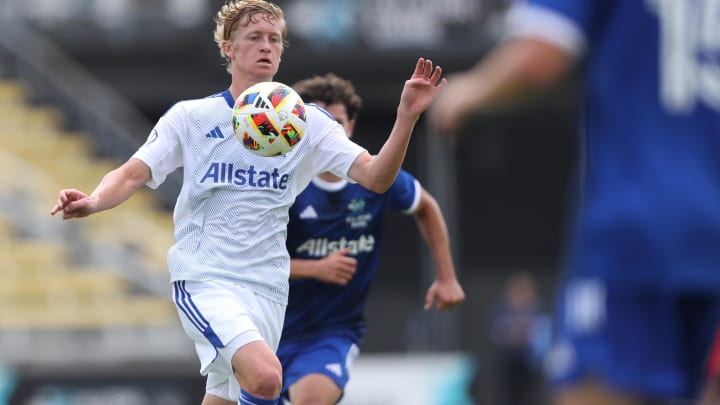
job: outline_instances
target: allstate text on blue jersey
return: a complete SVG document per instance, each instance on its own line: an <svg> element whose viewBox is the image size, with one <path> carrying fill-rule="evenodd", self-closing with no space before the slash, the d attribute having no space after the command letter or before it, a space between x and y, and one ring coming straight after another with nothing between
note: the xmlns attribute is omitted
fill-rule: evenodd
<svg viewBox="0 0 720 405"><path fill-rule="evenodd" d="M297 247L295 251L299 254L303 254L309 257L316 257L320 258L326 256L330 253L345 248L350 248L352 256L361 253L367 253L373 251L375 244L375 240L373 235L360 235L358 239L347 239L343 236L338 240L333 240L326 238L309 239Z"/></svg>

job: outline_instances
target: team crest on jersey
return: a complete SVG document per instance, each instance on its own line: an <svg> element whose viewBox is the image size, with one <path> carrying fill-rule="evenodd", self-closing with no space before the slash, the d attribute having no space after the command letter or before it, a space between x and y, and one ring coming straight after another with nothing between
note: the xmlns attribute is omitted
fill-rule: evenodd
<svg viewBox="0 0 720 405"><path fill-rule="evenodd" d="M353 199L347 206L349 213L347 217L346 216L346 221L352 229L366 228L372 219L372 213L363 212L366 204L364 199Z"/></svg>
<svg viewBox="0 0 720 405"><path fill-rule="evenodd" d="M363 210L365 206L365 200L363 199L353 199L348 205L347 207L350 212L358 212Z"/></svg>

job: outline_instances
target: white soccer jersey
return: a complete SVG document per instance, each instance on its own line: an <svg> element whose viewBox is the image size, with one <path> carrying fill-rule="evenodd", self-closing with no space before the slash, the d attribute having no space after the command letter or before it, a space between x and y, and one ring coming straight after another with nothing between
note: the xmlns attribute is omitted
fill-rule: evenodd
<svg viewBox="0 0 720 405"><path fill-rule="evenodd" d="M349 140L341 126L326 112L313 104L305 105L308 125L303 140L287 155L261 158L246 150L234 136L231 119L234 100L228 91L208 98L182 101L170 108L154 127L147 141L133 156L145 162L151 169L153 179L146 184L155 189L177 168L184 166L184 181L174 211L175 243L168 251L168 265L172 281L181 280L205 281L222 280L238 283L267 298L283 305L287 303L290 262L285 243L289 209L297 194L304 189L315 175L328 171L345 178L352 163L365 149Z"/></svg>

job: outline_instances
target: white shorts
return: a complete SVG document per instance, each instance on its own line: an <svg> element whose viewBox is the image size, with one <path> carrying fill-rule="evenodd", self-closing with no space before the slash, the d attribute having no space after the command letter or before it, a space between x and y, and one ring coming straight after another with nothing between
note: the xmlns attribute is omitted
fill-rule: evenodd
<svg viewBox="0 0 720 405"><path fill-rule="evenodd" d="M173 283L174 299L182 325L186 333L194 342L201 365L200 373L207 376L206 391L216 396L232 401L237 401L240 394L240 387L233 373L231 362L232 357L237 350L246 344L256 341L265 341L273 351L277 351L285 313L285 306L266 299L239 285L222 281L200 282L180 280Z"/></svg>

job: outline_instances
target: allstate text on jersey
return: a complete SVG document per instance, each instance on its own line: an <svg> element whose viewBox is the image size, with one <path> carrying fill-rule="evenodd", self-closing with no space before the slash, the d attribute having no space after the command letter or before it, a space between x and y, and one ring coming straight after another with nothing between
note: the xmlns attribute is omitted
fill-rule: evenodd
<svg viewBox="0 0 720 405"><path fill-rule="evenodd" d="M324 257L333 252L342 249L347 248L351 248L351 254L356 255L360 253L365 253L372 252L374 248L375 242L373 235L361 235L357 240L349 240L343 237L338 240L330 240L327 238L322 238L310 239L306 241L301 245L297 247L296 252L300 254L304 254L310 257Z"/></svg>
<svg viewBox="0 0 720 405"><path fill-rule="evenodd" d="M234 163L228 163L212 162L199 183L210 181L214 183L233 184L240 186L246 186L261 188L268 188L285 190L290 176L286 173L280 173L276 167L270 172L262 170L256 170L253 164L245 168L235 168Z"/></svg>

